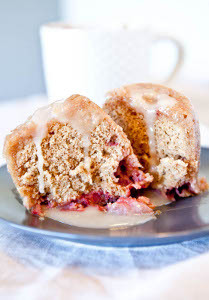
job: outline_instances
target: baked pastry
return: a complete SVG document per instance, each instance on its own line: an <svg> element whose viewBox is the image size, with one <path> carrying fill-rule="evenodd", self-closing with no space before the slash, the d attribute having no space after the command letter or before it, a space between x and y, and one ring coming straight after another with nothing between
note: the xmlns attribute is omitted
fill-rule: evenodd
<svg viewBox="0 0 209 300"><path fill-rule="evenodd" d="M150 172L154 177L152 187L160 190L167 195L170 199L188 196L200 193L209 187L204 179L198 179L198 175L200 158L200 140L199 125L190 102L185 96L167 87L155 84L143 83L124 86L109 92L103 108L112 118L117 124L121 126L131 142L134 151L144 168L145 172Z"/></svg>
<svg viewBox="0 0 209 300"><path fill-rule="evenodd" d="M146 174L141 170L141 166L137 158L134 154L130 142L120 126L115 123L102 109L85 97L78 95L74 95L64 101L59 101L38 110L24 124L19 126L6 137L4 148L4 153L9 171L26 208L34 214L42 216L48 208L55 207L65 210L81 210L90 205L98 205L101 210L111 209L111 204L120 199L119 203L130 200L140 209L142 213L153 213L150 201L145 197L140 196L140 189L148 186L153 179L150 174Z"/></svg>

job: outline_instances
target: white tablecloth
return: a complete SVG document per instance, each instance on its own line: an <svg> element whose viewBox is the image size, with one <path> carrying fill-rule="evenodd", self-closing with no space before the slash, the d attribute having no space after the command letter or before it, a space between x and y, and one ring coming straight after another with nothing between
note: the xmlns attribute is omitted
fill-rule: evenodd
<svg viewBox="0 0 209 300"><path fill-rule="evenodd" d="M178 244L156 247L132 248L115 249L81 245L52 239L27 233L1 225L0 244L0 259L1 263L0 282L0 299L11 300L37 299L41 300L56 299L56 300L75 299L95 300L99 299L138 300L152 299L159 300L167 299L171 300L178 299L186 300L209 299L208 279L209 273L209 253L196 256L201 253L209 250L209 238ZM187 259L194 256L197 258Z"/></svg>
<svg viewBox="0 0 209 300"><path fill-rule="evenodd" d="M144 300L153 299L158 300L187 299L191 300L202 299L209 299L209 287L208 283L209 271L209 237L183 243L158 247L128 248L119 249L115 248L107 248L81 245L27 233L7 226L8 225L0 223L0 260L1 264L0 281L0 299L22 299L45 299L76 299L92 299ZM11 101L0 105L0 145L2 149L4 134L24 120L36 107L47 102L45 97L40 96L22 101ZM204 143L207 143L208 136L207 123L203 124L205 132ZM1 156L1 164L4 161Z"/></svg>

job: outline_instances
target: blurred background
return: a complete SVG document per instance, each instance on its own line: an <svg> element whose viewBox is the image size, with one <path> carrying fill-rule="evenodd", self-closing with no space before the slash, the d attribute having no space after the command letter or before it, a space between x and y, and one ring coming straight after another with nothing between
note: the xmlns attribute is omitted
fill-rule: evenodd
<svg viewBox="0 0 209 300"><path fill-rule="evenodd" d="M45 92L43 72L41 57L41 52L39 34L39 29L40 25L46 22L58 20L60 18L58 0L20 0L16 1L10 0L0 0L0 67L0 100L5 100L13 98L17 98Z"/></svg>
<svg viewBox="0 0 209 300"><path fill-rule="evenodd" d="M46 92L42 62L39 34L39 29L41 25L48 22L61 21L67 22L73 24L92 25L104 25L108 23L128 24L133 24L139 26L148 27L159 32L166 33L175 37L184 45L186 55L184 65L176 80L188 82L192 81L209 88L209 62L208 58L209 48L209 1L205 0L198 1L192 0L183 0L179 1L171 0L107 0L103 1L91 0L20 0L16 1L8 0L0 0L0 18L1 22L0 31L0 100L8 100L14 98L18 98ZM165 56L163 50L160 58L159 49L157 54L162 65Z"/></svg>

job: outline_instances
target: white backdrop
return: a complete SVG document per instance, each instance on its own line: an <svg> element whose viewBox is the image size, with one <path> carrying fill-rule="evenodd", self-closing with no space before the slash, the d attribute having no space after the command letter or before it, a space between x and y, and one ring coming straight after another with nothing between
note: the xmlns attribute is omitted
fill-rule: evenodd
<svg viewBox="0 0 209 300"><path fill-rule="evenodd" d="M209 86L209 61L208 57L209 49L209 0L203 0L199 1L193 0L182 0L180 1L172 0L107 0L103 1L93 0L61 0L61 13L62 19L73 24L105 24L110 23L135 25L146 26L161 32L171 34L175 37L181 40L185 47L186 53L186 58L183 70L181 74L184 78L208 82ZM165 52L162 52L162 61Z"/></svg>

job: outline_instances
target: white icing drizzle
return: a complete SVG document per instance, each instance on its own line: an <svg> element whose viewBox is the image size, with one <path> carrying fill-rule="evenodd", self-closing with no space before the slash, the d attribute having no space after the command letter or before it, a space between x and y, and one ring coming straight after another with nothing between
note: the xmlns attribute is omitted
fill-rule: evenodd
<svg viewBox="0 0 209 300"><path fill-rule="evenodd" d="M158 207L172 203L172 201L168 200L168 198L162 195L158 190L150 189L145 189L143 193L143 197L144 196L150 199L151 203L156 207Z"/></svg>
<svg viewBox="0 0 209 300"><path fill-rule="evenodd" d="M152 220L156 218L154 214L145 214L141 215L137 214L129 215L121 215L113 214L106 212L99 211L96 207L89 206L83 211L62 211L57 208L46 209L46 217L50 218L63 223L73 226L81 227L86 228L96 228L105 229L103 228L115 229L123 227L127 227L142 224L148 221Z"/></svg>
<svg viewBox="0 0 209 300"><path fill-rule="evenodd" d="M36 146L38 160L37 163L39 174L38 176L39 190L40 193L44 193L45 192L44 177L44 173L43 169L44 161L42 153L41 144L42 138L36 137L34 138L34 142Z"/></svg>
<svg viewBox="0 0 209 300"><path fill-rule="evenodd" d="M89 175L88 177L90 185L92 183L92 179L90 175L90 164L89 149L91 143L90 139L92 131L94 130L101 120L101 114L96 114L92 111L87 113L85 110L79 109L74 116L71 116L70 123L70 124L81 136L83 146L84 150L84 156L83 167L84 169ZM78 169L80 173L81 167L79 164L76 169L71 171L72 175L76 173L77 173L77 169Z"/></svg>
<svg viewBox="0 0 209 300"><path fill-rule="evenodd" d="M53 103L47 106L41 108L37 110L34 114L29 120L36 124L36 130L34 136L34 142L36 146L38 161L37 163L39 172L38 180L39 184L39 189L40 193L44 193L45 189L44 178L44 170L43 168L44 164L44 160L42 152L41 144L43 139L47 133L47 124L50 120L54 119L62 123L69 123L72 127L79 134L80 134L84 149L84 161L83 166L88 172L90 168L90 160L88 156L90 143L90 137L92 132L96 127L99 123L101 119L101 114L97 113L97 114L92 110L84 109L80 108L76 110L74 109L73 100L70 101L68 100L66 108L65 107L65 101L61 100ZM76 170L72 170L73 173ZM91 178L89 178L89 179L91 183Z"/></svg>
<svg viewBox="0 0 209 300"><path fill-rule="evenodd" d="M40 109L35 112L31 119L36 125L36 131L33 139L36 146L38 160L37 163L39 174L38 179L39 187L39 191L40 193L44 193L45 189L44 178L44 169L43 171L44 159L42 153L41 143L46 134L46 129L47 129L46 125L49 119L52 118L52 110L51 106L47 106Z"/></svg>
<svg viewBox="0 0 209 300"><path fill-rule="evenodd" d="M115 229L123 227L127 227L142 224L151 220L156 220L154 213L148 214L141 214L121 215L115 214L108 212L99 211L96 207L89 206L83 211L62 211L58 208L50 208L45 210L45 216L52 219L69 225L81 227L86 228L104 228ZM165 205L172 203L167 198L162 196L158 191L154 190L145 190L143 195L149 198L152 204L158 207Z"/></svg>
<svg viewBox="0 0 209 300"><path fill-rule="evenodd" d="M157 111L166 113L167 109L175 105L176 101L177 100L164 93L160 94L156 92L151 89L135 89L130 88L128 94L130 98L131 104L138 112L143 114L146 124L147 130L147 134L149 139L150 157L150 171L154 173L155 171L155 167L158 163L156 152L156 147L154 127L156 116Z"/></svg>

